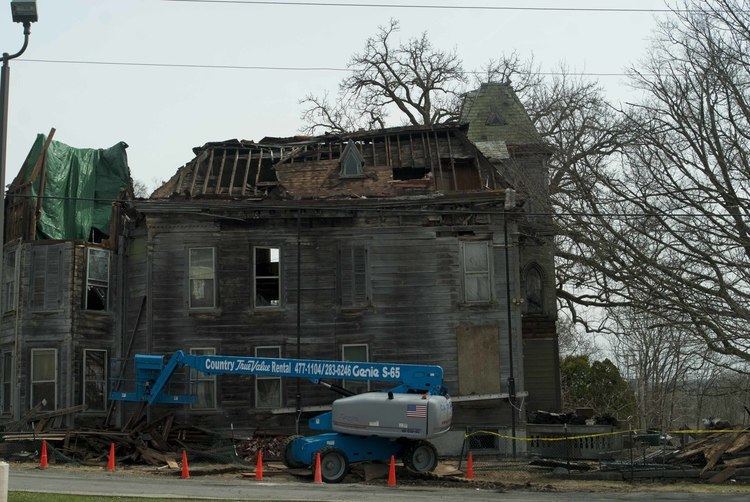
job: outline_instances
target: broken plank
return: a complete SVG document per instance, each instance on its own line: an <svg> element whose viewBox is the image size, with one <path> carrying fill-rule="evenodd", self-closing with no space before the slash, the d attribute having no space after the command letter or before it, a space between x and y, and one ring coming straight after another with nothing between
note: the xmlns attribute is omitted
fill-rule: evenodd
<svg viewBox="0 0 750 502"><path fill-rule="evenodd" d="M734 476L737 470L736 467L732 467L730 466L709 478L707 482L715 484L722 483Z"/></svg>
<svg viewBox="0 0 750 502"><path fill-rule="evenodd" d="M229 194L231 197L233 190L234 186L234 182L239 158L239 149L237 149L235 153L235 158L233 164L230 180L229 189Z"/></svg>
<svg viewBox="0 0 750 502"><path fill-rule="evenodd" d="M248 150L248 155L246 160L244 177L243 178L243 182L241 191L241 195L245 196L246 190L248 177L251 163L252 155L252 150Z"/></svg>

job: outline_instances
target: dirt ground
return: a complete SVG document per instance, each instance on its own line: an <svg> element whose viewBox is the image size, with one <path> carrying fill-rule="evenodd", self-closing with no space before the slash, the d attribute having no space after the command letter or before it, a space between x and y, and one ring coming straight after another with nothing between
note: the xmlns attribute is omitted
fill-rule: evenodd
<svg viewBox="0 0 750 502"><path fill-rule="evenodd" d="M750 494L750 484L741 484L730 481L718 485L701 482L635 481L606 481L567 479L554 475L550 471L538 470L524 464L515 464L483 462L475 467L475 481L469 481L456 473L457 461L444 461L436 471L438 475L426 477L414 476L400 466L397 471L399 484L414 486L446 486L467 488L471 487L504 490L520 490L546 492L590 492L594 493L661 492L705 493L720 494ZM215 481L223 479L254 478L254 466L228 466L224 464L195 463L190 466L191 478L202 477ZM311 483L312 473L292 475L279 463L269 461L264 470L265 479L287 483ZM179 476L179 470L149 466L117 466L118 473L135 477L152 477ZM104 471L104 467L63 464L50 464L49 470L95 473ZM384 476L365 481L360 468L344 481L351 484L364 483L376 485L385 484ZM29 462L11 463L11 470L38 470L37 464Z"/></svg>

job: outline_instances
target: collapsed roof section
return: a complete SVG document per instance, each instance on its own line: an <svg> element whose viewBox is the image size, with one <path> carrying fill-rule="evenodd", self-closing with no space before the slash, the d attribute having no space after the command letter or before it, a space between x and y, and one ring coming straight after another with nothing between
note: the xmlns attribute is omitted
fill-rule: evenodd
<svg viewBox="0 0 750 502"><path fill-rule="evenodd" d="M132 197L132 182L127 161L126 143L120 142L107 149L76 148L52 139L56 130L52 129L49 136L39 133L19 173L9 187L7 192L5 242L19 237L27 240L42 239L64 240L69 239L89 241L101 239L109 235L113 211L113 202Z"/></svg>
<svg viewBox="0 0 750 502"><path fill-rule="evenodd" d="M484 191L500 189L507 186L489 159L466 137L467 125L445 125L400 127L343 134L327 134L313 137L265 138L259 142L235 140L208 143L194 149L195 158L177 171L175 175L152 194L151 199L179 198L264 199L311 199L391 197L437 193Z"/></svg>

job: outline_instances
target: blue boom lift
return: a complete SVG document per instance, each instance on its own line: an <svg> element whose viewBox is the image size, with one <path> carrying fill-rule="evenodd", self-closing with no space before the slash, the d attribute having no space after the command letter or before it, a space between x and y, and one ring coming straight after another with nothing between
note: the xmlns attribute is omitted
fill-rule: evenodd
<svg viewBox="0 0 750 502"><path fill-rule="evenodd" d="M286 444L283 460L288 467L305 467L313 464L316 453L321 453L322 478L327 482L339 482L347 475L351 463L374 461L386 462L392 454L401 459L408 468L418 472L430 472L437 466L437 452L428 439L448 431L451 425L452 405L443 384L443 370L440 366L366 362L314 360L213 355L189 355L177 350L166 362L164 356L139 354L135 356L136 387L134 392L111 392L111 400L163 404L191 404L197 399L191 395L167 395L164 389L177 368L188 367L205 374L216 375L228 374L265 377L302 378L327 387L345 396L334 401L331 411L312 418L309 422L310 429L324 432L309 437L295 436ZM395 384L386 392L368 392L357 395L324 380L375 381Z"/></svg>

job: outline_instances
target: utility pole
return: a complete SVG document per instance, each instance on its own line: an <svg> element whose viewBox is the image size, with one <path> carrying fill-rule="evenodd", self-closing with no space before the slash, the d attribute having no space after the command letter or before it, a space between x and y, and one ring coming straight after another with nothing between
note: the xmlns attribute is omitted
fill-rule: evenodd
<svg viewBox="0 0 750 502"><path fill-rule="evenodd" d="M7 143L10 68L9 61L22 55L28 47L31 23L38 21L35 1L13 0L11 4L13 22L23 23L24 42L20 50L14 54L2 53L2 69L0 75L0 209L0 265L0 282L3 278L4 268L4 248L5 198ZM0 296L0 306L3 300Z"/></svg>
<svg viewBox="0 0 750 502"><path fill-rule="evenodd" d="M4 284L4 273L5 257L4 253L5 235L5 196L6 174L7 141L10 70L9 61L22 55L28 47L31 23L37 22L38 18L35 0L12 0L11 5L12 20L23 25L24 40L21 49L14 54L2 53L2 68L0 72L0 284ZM17 385L12 385L14 399L12 399L14 416L18 415L19 395ZM13 378L18 374L14 369L19 367L19 349L17 339L13 354ZM0 287L0 308L1 310L5 300L2 296L3 292ZM4 399L8 399L7 395Z"/></svg>
<svg viewBox="0 0 750 502"><path fill-rule="evenodd" d="M513 341L512 318L511 280L509 259L510 255L509 251L508 220L509 210L513 209L515 205L515 191L512 189L505 189L505 195L503 220L505 260L506 292L507 316L509 359L508 396L511 411L511 418L512 454L515 459L517 455L516 440L516 417L515 400L516 394L514 372L514 361L513 354L514 346Z"/></svg>

